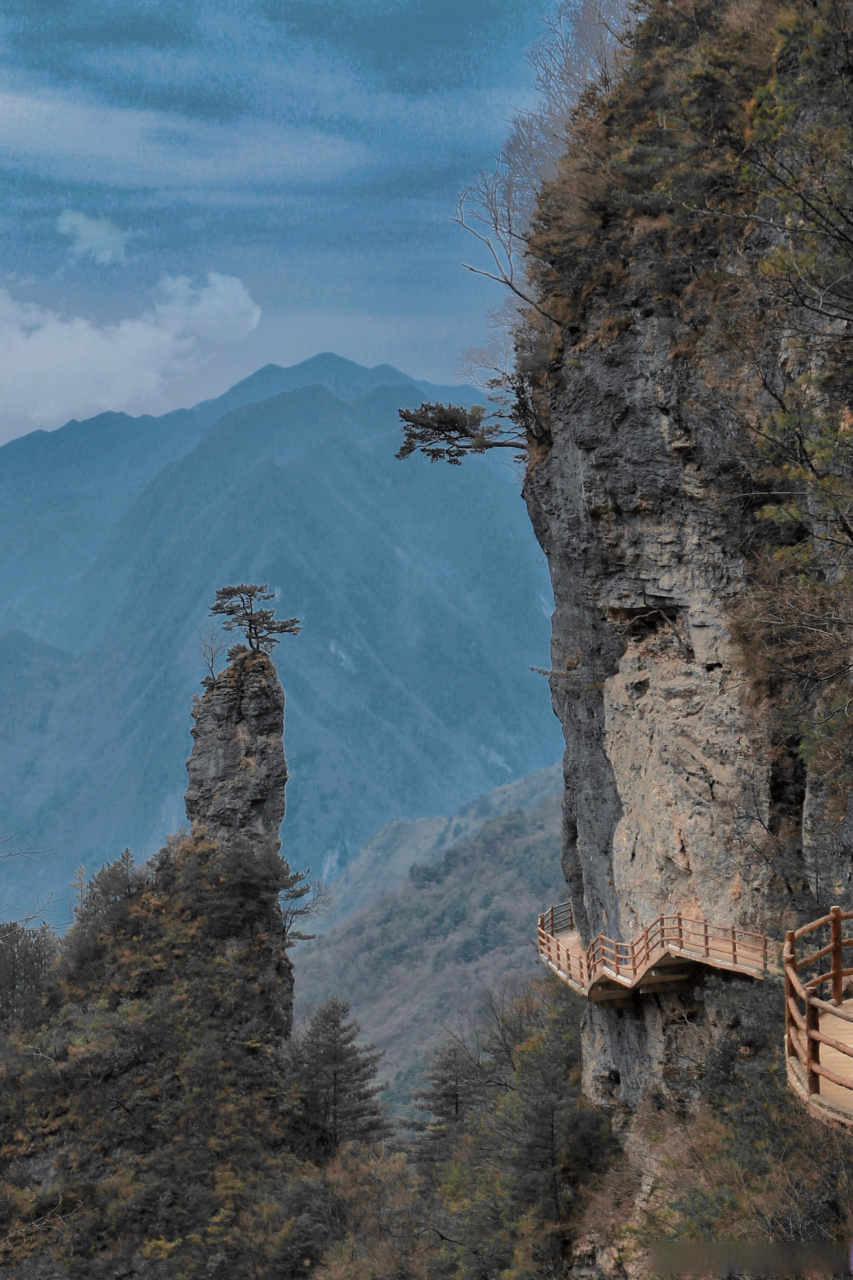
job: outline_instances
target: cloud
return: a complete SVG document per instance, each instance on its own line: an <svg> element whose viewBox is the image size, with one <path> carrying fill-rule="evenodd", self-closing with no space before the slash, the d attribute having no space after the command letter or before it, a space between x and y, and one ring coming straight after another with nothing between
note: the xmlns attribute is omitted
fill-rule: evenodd
<svg viewBox="0 0 853 1280"><path fill-rule="evenodd" d="M365 143L312 125L248 118L229 123L193 119L176 113L110 106L47 90L19 93L0 90L0 163L8 169L36 173L55 179L105 182L114 187L166 189L225 188L242 185L312 182L333 182L371 159Z"/></svg>
<svg viewBox="0 0 853 1280"><path fill-rule="evenodd" d="M211 344L226 345L247 336L257 326L261 313L240 279L211 272L202 286L184 277L164 277L155 291L153 308L137 316L106 326L78 316L65 316L13 298L6 289L0 289L0 434L8 438L35 426L55 427L72 417L84 418L107 409L133 411L149 410L173 380L185 375Z"/></svg>
<svg viewBox="0 0 853 1280"><path fill-rule="evenodd" d="M99 264L110 265L124 260L126 243L129 238L129 233L123 232L106 218L95 219L75 210L64 210L57 221L57 227L60 233L72 239L71 253L75 259L90 256Z"/></svg>

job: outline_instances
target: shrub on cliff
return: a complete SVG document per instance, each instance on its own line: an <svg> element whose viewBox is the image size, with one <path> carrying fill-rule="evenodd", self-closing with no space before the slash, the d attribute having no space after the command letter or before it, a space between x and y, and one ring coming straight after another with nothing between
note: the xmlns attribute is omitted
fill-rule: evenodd
<svg viewBox="0 0 853 1280"><path fill-rule="evenodd" d="M241 583L217 588L215 603L210 607L210 615L224 616L223 629L230 632L238 629L243 632L248 649L255 653L270 653L279 642L280 634L298 634L302 626L297 618L276 619L272 609L262 607L261 603L275 598L275 593L268 591L267 584L249 584ZM229 659L235 655L239 647L235 646L227 652Z"/></svg>
<svg viewBox="0 0 853 1280"><path fill-rule="evenodd" d="M716 1043L676 1065L670 1082L676 1096L643 1125L659 1175L644 1211L645 1223L636 1235L642 1244L661 1238L775 1240L849 1240L853 1219L853 1139L848 1133L832 1129L811 1115L795 1099L787 1084L780 1027L784 1025L782 986L712 978L706 986L706 1006L717 1025ZM682 1108L676 1104L679 1092L687 1102Z"/></svg>

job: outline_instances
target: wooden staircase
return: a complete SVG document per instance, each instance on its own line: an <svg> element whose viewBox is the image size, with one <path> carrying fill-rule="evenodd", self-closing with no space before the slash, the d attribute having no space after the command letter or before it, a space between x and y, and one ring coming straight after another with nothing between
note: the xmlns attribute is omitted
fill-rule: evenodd
<svg viewBox="0 0 853 1280"><path fill-rule="evenodd" d="M777 948L765 935L731 926L715 925L706 920L687 917L680 912L660 915L629 943L599 935L584 949L574 921L571 904L567 902L550 908L539 916L537 943L540 959L578 992L595 1002L624 999L633 991L650 992L667 990L689 979L696 963L760 978L778 967Z"/></svg>

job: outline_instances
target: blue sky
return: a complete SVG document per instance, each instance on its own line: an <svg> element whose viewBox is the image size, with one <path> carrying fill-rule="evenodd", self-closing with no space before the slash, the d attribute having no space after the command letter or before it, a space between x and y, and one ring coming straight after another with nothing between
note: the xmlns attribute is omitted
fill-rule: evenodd
<svg viewBox="0 0 853 1280"><path fill-rule="evenodd" d="M537 38L548 0L4 0L0 28L0 170L5 194L0 222L0 441L37 427L50 428L108 407L156 412L216 394L269 360L286 365L327 349L369 364L389 361L421 377L452 382L458 353L483 339L485 309L498 301L497 288L460 268L473 249L451 220L457 191L496 153L513 112L532 103L524 49Z"/></svg>

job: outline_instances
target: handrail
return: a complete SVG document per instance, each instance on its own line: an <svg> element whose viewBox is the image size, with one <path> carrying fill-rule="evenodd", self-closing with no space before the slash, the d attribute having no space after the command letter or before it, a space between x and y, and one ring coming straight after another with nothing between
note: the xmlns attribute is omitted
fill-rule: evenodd
<svg viewBox="0 0 853 1280"><path fill-rule="evenodd" d="M844 949L853 943L853 939L843 938L842 923L853 918L853 912L843 912L839 906L833 906L827 915L786 933L783 955L785 986L785 1043L788 1080L795 1092L816 1112L832 1122L847 1122L843 1111L850 1109L849 1123L853 1124L853 1063L847 1062L851 1072L847 1077L821 1063L821 1046L825 1045L841 1055L843 1062L853 1057L853 1049L820 1028L821 1015L837 1019L838 1023L853 1024L853 1013L844 1007L843 980L852 974L844 965ZM799 941L828 928L829 940L809 953L798 957L796 945ZM834 1102L821 1095L821 1079L846 1091L844 1102ZM805 978L803 971L831 956L831 967ZM823 999L821 989L830 983L831 1000Z"/></svg>
<svg viewBox="0 0 853 1280"><path fill-rule="evenodd" d="M717 967L723 967L755 975L768 969L768 940L765 935L733 926L716 925L704 919L694 919L679 912L659 914L631 943L597 934L584 952L577 943L569 947L559 938L574 931L574 918L570 902L550 908L539 916L538 945L540 957L583 994L588 995L593 985L603 977L616 980L620 985L632 987L666 954L680 955Z"/></svg>

